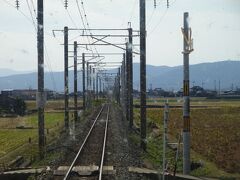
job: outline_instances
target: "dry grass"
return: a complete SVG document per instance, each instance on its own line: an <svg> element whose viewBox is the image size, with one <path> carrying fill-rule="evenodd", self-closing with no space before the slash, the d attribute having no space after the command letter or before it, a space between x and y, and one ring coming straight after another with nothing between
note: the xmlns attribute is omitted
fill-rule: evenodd
<svg viewBox="0 0 240 180"><path fill-rule="evenodd" d="M202 155L206 160L212 162L217 165L218 168L223 169L231 174L236 173L240 173L240 155L239 151L240 143L240 101L212 101L201 99L193 99L191 104L201 104L201 106L208 106L208 108L191 108L191 146L192 150L198 154ZM173 137L177 137L181 131L183 123L182 118L182 109L175 109L170 109L169 120L169 134ZM148 122L151 121L158 125L159 128L162 129L163 113L163 109L148 109L147 112ZM171 99L170 105L178 103L176 99ZM213 175L212 174L216 173L216 167L214 172L208 171L204 173ZM135 113L135 119L138 119L138 113ZM159 102L157 103L162 105L164 104ZM194 152L193 157L194 159Z"/></svg>

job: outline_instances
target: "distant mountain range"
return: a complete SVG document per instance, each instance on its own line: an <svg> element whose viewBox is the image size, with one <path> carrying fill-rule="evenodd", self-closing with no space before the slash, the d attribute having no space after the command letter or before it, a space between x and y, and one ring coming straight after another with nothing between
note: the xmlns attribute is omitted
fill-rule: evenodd
<svg viewBox="0 0 240 180"><path fill-rule="evenodd" d="M202 86L207 89L214 89L215 85L218 90L220 80L220 85L221 89L228 89L239 87L240 87L240 61L221 61L219 62L198 64L190 66L190 76L191 86L194 85ZM172 67L164 66L157 66L147 65L147 88L158 88L160 87L164 89L171 90L178 90L182 87L183 67L181 66ZM9 74L9 76L0 77L0 89L26 89L30 88L34 89L37 88L37 73L28 73L24 74L14 73L16 71L12 71L13 73L11 76L8 71L4 75ZM63 92L63 86L64 82L63 79L64 75L63 72L45 72L45 88L60 91L58 92ZM134 89L139 89L140 84L139 79L140 75L139 74L140 67L139 63L134 63L133 67L134 69L133 73L134 75ZM70 91L74 90L73 89L73 71L69 71L69 79ZM4 71L0 70L0 76L3 76ZM79 80L79 84L81 84L82 80L80 76ZM81 73L78 74L81 75Z"/></svg>
<svg viewBox="0 0 240 180"><path fill-rule="evenodd" d="M4 68L0 68L0 77L3 77L12 75L23 74L29 73L32 71L17 71L9 69Z"/></svg>

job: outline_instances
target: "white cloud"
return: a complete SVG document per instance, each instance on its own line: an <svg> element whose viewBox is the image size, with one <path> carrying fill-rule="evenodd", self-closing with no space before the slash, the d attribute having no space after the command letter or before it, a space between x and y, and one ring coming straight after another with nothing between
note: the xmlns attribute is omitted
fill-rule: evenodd
<svg viewBox="0 0 240 180"><path fill-rule="evenodd" d="M154 10L152 2L147 1L147 27L148 31L147 48L147 63L157 65L168 65L172 66L182 64L182 35L180 30L183 20L183 12L189 11L190 17L190 23L193 31L194 45L195 50L190 57L190 62L193 64L203 62L230 59L239 59L240 49L240 0L204 0L200 1L192 0L178 0L174 1L170 1L170 7L166 14L166 5L162 3ZM25 1L21 1L20 9L28 18L28 19L15 9L0 0L0 21L2 24L0 27L0 51L1 67L9 68L19 70L31 70L37 68L37 64L36 33L33 27L27 5ZM84 2L90 26L94 28L126 28L129 20L132 19L132 26L135 30L139 28L138 11L138 0L85 0ZM63 42L63 32L57 33L55 40L52 35L52 29L63 29L64 26L75 27L68 15L69 12L77 27L82 27L81 19L78 13L75 1L69 1L69 9L68 12L64 9L61 0L53 0L49 1L45 1L45 41L50 59L49 63L54 70L63 70L63 47L59 44ZM106 52L113 49L109 47L98 48L100 53L102 51ZM70 38L75 37L79 31L70 33ZM80 42L87 42L86 38L77 40ZM18 49L24 49L27 53L23 53ZM139 61L139 57L135 56L135 61ZM126 42L123 38L121 41ZM120 57L112 57L116 59ZM138 41L133 41L138 44ZM70 45L69 49L73 48ZM46 62L49 59L45 58Z"/></svg>

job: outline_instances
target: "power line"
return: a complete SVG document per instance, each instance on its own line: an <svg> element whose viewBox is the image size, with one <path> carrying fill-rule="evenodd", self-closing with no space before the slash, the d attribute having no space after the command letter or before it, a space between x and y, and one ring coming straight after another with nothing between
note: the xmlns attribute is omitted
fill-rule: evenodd
<svg viewBox="0 0 240 180"><path fill-rule="evenodd" d="M31 4L35 15L35 17L37 17L36 10L36 8L35 8L33 0L31 0Z"/></svg>
<svg viewBox="0 0 240 180"><path fill-rule="evenodd" d="M151 14L149 19L148 20L147 25L148 27L152 19L154 14L155 14L156 10L154 7L153 10Z"/></svg>
<svg viewBox="0 0 240 180"><path fill-rule="evenodd" d="M53 87L55 91L57 91L55 79L53 75L53 71L52 70L50 58L47 48L46 44L44 43L45 50L47 61L46 61L49 71L50 69L51 79L53 83Z"/></svg>
<svg viewBox="0 0 240 180"><path fill-rule="evenodd" d="M154 28L150 31L149 35L153 33L158 27L161 23L168 11L168 8L166 8L165 12L163 14L160 18L156 26L154 26Z"/></svg>
<svg viewBox="0 0 240 180"><path fill-rule="evenodd" d="M77 26L70 13L66 7L66 11L67 13L69 18L75 27L77 28ZM64 7L65 7L65 4L63 0L60 0Z"/></svg>
<svg viewBox="0 0 240 180"><path fill-rule="evenodd" d="M82 7L84 14L84 15L86 22L87 26L89 30L90 35L92 35L91 30L90 32L90 27L89 22L87 18L87 17L84 5L83 0L81 0ZM95 45L94 47L95 50L98 54L98 51Z"/></svg>
<svg viewBox="0 0 240 180"><path fill-rule="evenodd" d="M25 13L24 13L20 10L18 8L18 10L28 21L32 23L31 17L30 19ZM3 0L4 2L15 9L16 9L15 6L10 3L6 0Z"/></svg>
<svg viewBox="0 0 240 180"><path fill-rule="evenodd" d="M75 28L79 28L78 27L72 17L70 13L67 8L66 9L68 16ZM65 4L63 0L60 0L63 5L64 7L65 5ZM90 51L92 51L93 53L93 51L91 48ZM78 37L74 38L75 39ZM88 50L90 49L86 49ZM80 33L81 33L81 32L80 31ZM73 39L72 38L72 40L73 40ZM89 42L90 42L90 41L89 40Z"/></svg>
<svg viewBox="0 0 240 180"><path fill-rule="evenodd" d="M56 84L53 74L52 70L51 63L47 48L46 44L44 41L44 45L46 56L46 60L47 66L50 71L51 77L51 79L53 83L53 87L56 92ZM29 4L28 0L26 0L28 7L33 23L34 26L37 33L37 28L35 23L32 11ZM37 17L37 16L34 5L33 0L31 0L33 9L35 16L36 19Z"/></svg>
<svg viewBox="0 0 240 180"><path fill-rule="evenodd" d="M82 21L83 27L84 28L86 33L87 33L86 26L84 21L83 16L81 12L80 6L79 5L78 0L76 0L77 7L80 17ZM90 43L90 41L88 37L87 38L89 45ZM91 51L93 52L91 45L90 47Z"/></svg>
<svg viewBox="0 0 240 180"><path fill-rule="evenodd" d="M167 0L167 7L164 13L160 18L156 26L150 31L149 35L153 33L158 27L159 26L166 15L169 9L169 0ZM173 6L176 2L177 0L176 0L170 5Z"/></svg>
<svg viewBox="0 0 240 180"><path fill-rule="evenodd" d="M30 7L28 0L26 0L27 4L30 14L32 20L33 26L34 26L36 31L37 31L37 29L35 21Z"/></svg>
<svg viewBox="0 0 240 180"><path fill-rule="evenodd" d="M47 61L46 61L49 71L50 69L51 78L53 83L53 87L56 92L56 84L53 74L51 64L50 59L47 48L46 43L44 43L45 50L46 54ZM29 3L28 0L26 0L29 12L30 12L31 17L33 26L34 26L36 33L37 31L36 23L35 23L33 14ZM31 0L33 8L33 9L35 16L35 20L37 17L35 10L33 1Z"/></svg>

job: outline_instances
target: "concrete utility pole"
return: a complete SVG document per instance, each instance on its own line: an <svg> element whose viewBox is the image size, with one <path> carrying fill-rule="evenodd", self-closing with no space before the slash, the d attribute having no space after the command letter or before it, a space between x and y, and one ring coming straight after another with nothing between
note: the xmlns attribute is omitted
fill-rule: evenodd
<svg viewBox="0 0 240 180"><path fill-rule="evenodd" d="M90 83L90 91L92 91L92 66L90 64L90 73L89 77Z"/></svg>
<svg viewBox="0 0 240 180"><path fill-rule="evenodd" d="M121 68L118 68L118 77L117 75L118 81L118 103L119 105L121 101L120 98L121 94L120 96L121 90L121 81L120 83L121 79Z"/></svg>
<svg viewBox="0 0 240 180"><path fill-rule="evenodd" d="M131 97L130 91L131 87L130 89L130 55L129 46L129 42L127 42L126 45L126 115L127 121L130 121L130 95Z"/></svg>
<svg viewBox="0 0 240 180"><path fill-rule="evenodd" d="M166 102L164 108L164 126L163 141L163 162L162 166L163 170L163 180L165 180L165 176L166 164L166 155L167 139L167 135L168 131L167 130L168 126L169 112L169 107L168 102Z"/></svg>
<svg viewBox="0 0 240 180"><path fill-rule="evenodd" d="M87 101L86 107L89 108L89 62L87 62L87 100L86 103Z"/></svg>
<svg viewBox="0 0 240 180"><path fill-rule="evenodd" d="M123 54L123 91L122 89L123 93L123 98L122 96L123 100L123 106L124 116L126 116L127 110L127 98L126 100L127 94L127 87L126 72L126 54Z"/></svg>
<svg viewBox="0 0 240 180"><path fill-rule="evenodd" d="M82 72L82 76L83 90L83 108L85 111L86 107L86 97L85 82L86 82L85 77L85 55L83 52L82 57L82 67L83 71Z"/></svg>
<svg viewBox="0 0 240 180"><path fill-rule="evenodd" d="M141 130L141 146L145 151L146 149L146 1L144 0L140 0L140 84L140 106Z"/></svg>
<svg viewBox="0 0 240 180"><path fill-rule="evenodd" d="M96 91L95 93L96 89L96 86L95 85L96 81L95 76L95 70L97 69L93 68L93 97L95 101L95 97Z"/></svg>
<svg viewBox="0 0 240 180"><path fill-rule="evenodd" d="M38 25L37 43L38 51L38 91L37 96L38 116L38 125L39 145L39 154L41 159L45 158L44 157L45 138L44 127L44 111L45 99L46 97L44 91L44 18L43 14L44 14L43 4L43 0L38 0L38 6L37 17Z"/></svg>
<svg viewBox="0 0 240 180"><path fill-rule="evenodd" d="M78 108L77 101L78 103L77 98L78 96L77 91L78 87L77 89L77 48L78 44L77 46L77 41L74 41L74 120L77 121L78 117Z"/></svg>
<svg viewBox="0 0 240 180"><path fill-rule="evenodd" d="M90 82L89 83L90 87L89 94L89 105L91 108L92 102L92 66L91 65L89 66L90 70L89 80Z"/></svg>
<svg viewBox="0 0 240 180"><path fill-rule="evenodd" d="M98 87L99 89L99 85L98 78L99 80L98 73L96 73L96 98L98 101L98 95L99 91Z"/></svg>
<svg viewBox="0 0 240 180"><path fill-rule="evenodd" d="M129 66L128 64L129 68L129 85L128 89L129 93L129 127L132 128L133 124L133 58L132 49L133 43L132 32L132 28L130 28L128 29L129 33L129 37L128 50L129 56L128 54L129 61L128 59Z"/></svg>
<svg viewBox="0 0 240 180"><path fill-rule="evenodd" d="M65 129L68 130L69 124L69 89L68 84L69 80L68 75L68 27L64 27L64 84L65 100Z"/></svg>
<svg viewBox="0 0 240 180"><path fill-rule="evenodd" d="M103 91L102 89L103 92L103 96L105 92L105 85L103 81L102 86Z"/></svg>
<svg viewBox="0 0 240 180"><path fill-rule="evenodd" d="M122 62L121 68L121 72L120 77L121 75L120 82L120 88L121 86L120 91L120 97L122 110L124 111L123 108L123 92L124 88L123 81L123 69L124 71L123 67L124 69L123 64L123 60Z"/></svg>
<svg viewBox="0 0 240 180"><path fill-rule="evenodd" d="M190 106L189 87L189 54L193 51L192 46L191 31L189 28L189 15L186 11L184 14L184 20L183 39L184 42L183 47L183 61L184 66L183 95L184 104L183 105L183 174L189 174L190 172L190 123Z"/></svg>
<svg viewBox="0 0 240 180"><path fill-rule="evenodd" d="M102 82L100 76L99 78L99 85L100 93L100 97L101 99L102 91Z"/></svg>

